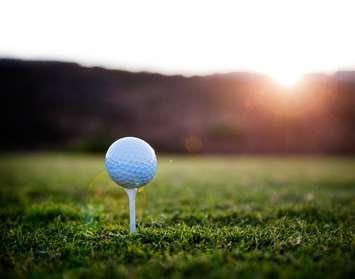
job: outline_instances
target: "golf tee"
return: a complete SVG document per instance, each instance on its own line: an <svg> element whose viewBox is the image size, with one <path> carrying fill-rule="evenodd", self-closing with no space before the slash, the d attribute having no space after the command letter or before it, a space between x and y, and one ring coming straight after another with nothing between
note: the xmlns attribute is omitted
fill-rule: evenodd
<svg viewBox="0 0 355 279"><path fill-rule="evenodd" d="M132 233L132 234L136 232L135 212L135 203L136 193L137 189L135 188L133 189L126 189L127 195L128 195L129 205L130 226L130 233Z"/></svg>

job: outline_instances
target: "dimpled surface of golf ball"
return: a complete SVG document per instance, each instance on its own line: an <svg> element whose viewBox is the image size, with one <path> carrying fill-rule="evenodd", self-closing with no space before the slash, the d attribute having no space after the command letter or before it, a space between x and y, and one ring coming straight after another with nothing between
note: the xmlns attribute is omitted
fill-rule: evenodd
<svg viewBox="0 0 355 279"><path fill-rule="evenodd" d="M141 139L134 137L124 137L114 142L109 148L106 154L105 161L105 165L108 173L112 180L122 187L130 189L144 186L152 180L156 172L157 164L157 159L154 150L148 143Z"/></svg>

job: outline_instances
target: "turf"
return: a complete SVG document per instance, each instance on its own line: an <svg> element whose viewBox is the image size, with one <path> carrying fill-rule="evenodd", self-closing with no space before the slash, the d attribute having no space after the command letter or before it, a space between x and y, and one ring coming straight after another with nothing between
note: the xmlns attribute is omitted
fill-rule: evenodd
<svg viewBox="0 0 355 279"><path fill-rule="evenodd" d="M128 215L126 194L123 190L111 183L104 171L102 158L82 155L48 154L29 154L24 156L16 155L2 156L0 160L0 214L1 220L0 267L1 277L60 278L128 277L133 278L191 278L218 278L227 277L266 278L282 277L293 278L354 278L355 246L354 232L355 198L355 159L320 157L180 157L166 156L160 159L157 177L144 191L137 194L138 231L136 235L128 235Z"/></svg>

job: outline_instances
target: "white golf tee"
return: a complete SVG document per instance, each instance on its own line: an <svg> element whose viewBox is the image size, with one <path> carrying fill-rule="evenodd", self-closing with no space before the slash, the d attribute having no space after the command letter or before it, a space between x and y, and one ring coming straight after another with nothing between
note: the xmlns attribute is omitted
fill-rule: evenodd
<svg viewBox="0 0 355 279"><path fill-rule="evenodd" d="M136 232L135 209L135 201L137 188L133 188L135 189L125 189L126 193L127 192L129 203L129 207L130 225L130 233L133 234Z"/></svg>

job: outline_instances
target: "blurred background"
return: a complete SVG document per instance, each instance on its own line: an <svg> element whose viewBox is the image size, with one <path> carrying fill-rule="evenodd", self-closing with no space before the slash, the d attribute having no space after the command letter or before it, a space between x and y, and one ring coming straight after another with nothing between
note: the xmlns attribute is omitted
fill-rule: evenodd
<svg viewBox="0 0 355 279"><path fill-rule="evenodd" d="M202 1L171 3L161 1L146 3L135 1L108 1L106 5L83 1L52 3L37 1L29 3L10 1L1 4L0 91L1 151L32 150L58 150L92 152L103 152L115 139L126 136L142 137L160 152L201 154L206 153L251 153L268 154L273 153L355 154L355 70L355 40L352 35L355 20L351 14L353 6L350 1L296 1L269 1L263 4L256 1L215 3Z"/></svg>

